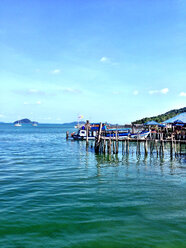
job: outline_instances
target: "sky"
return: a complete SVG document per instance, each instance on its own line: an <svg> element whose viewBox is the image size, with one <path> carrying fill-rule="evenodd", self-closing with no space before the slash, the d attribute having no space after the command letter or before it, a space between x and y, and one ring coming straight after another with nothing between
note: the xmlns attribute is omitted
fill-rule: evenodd
<svg viewBox="0 0 186 248"><path fill-rule="evenodd" d="M83 115L84 119L93 122L129 123L138 119L164 113L164 112L186 106L186 0L86 0L0 0L0 122L12 122L19 119L26 118L43 123L61 123L75 121L79 115Z"/></svg>

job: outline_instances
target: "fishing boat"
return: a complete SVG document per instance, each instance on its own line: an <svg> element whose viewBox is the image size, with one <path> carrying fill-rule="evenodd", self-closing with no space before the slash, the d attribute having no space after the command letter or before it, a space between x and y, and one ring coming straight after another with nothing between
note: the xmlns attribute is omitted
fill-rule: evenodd
<svg viewBox="0 0 186 248"><path fill-rule="evenodd" d="M78 130L77 134L75 134L71 135L74 140L86 140L87 132L88 131L84 130L80 129L81 130ZM88 139L91 140L95 140L96 134L96 132L89 132L88 135Z"/></svg>
<svg viewBox="0 0 186 248"><path fill-rule="evenodd" d="M87 134L86 126L83 123L79 128L77 133L71 133L71 137L75 140L86 140ZM98 123L91 123L90 125L89 123L88 132L88 140L94 140L96 137L97 136L100 124ZM106 127L103 123L102 130L105 130Z"/></svg>
<svg viewBox="0 0 186 248"><path fill-rule="evenodd" d="M109 129L104 123L102 126L102 135L106 137L116 137L116 131L117 133L117 134L120 139L124 139L130 136L130 129L125 128L121 129ZM89 125L88 132L88 138L89 140L93 140L97 137L100 125L99 123L93 123ZM80 127L77 133L72 133L71 136L74 140L86 140L87 135L87 131L85 127L85 125L84 125Z"/></svg>
<svg viewBox="0 0 186 248"><path fill-rule="evenodd" d="M144 130L136 133L131 133L131 129L129 128L110 128L106 126L108 125L103 124L102 129L102 136L106 137L107 138L112 137L110 138L116 137L117 134L118 139L122 140L123 139L145 139L150 133L150 131L148 131ZM86 140L87 136L87 131L85 125L82 125L78 130L78 131L76 134L75 132L71 134L71 137L75 140ZM93 140L97 137L100 124L98 123L93 123L89 125L88 132L88 140Z"/></svg>

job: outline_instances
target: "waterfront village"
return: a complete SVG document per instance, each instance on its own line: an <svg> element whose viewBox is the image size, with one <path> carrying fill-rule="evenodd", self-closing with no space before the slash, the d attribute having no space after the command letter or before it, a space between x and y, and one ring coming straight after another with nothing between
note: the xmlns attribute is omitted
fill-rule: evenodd
<svg viewBox="0 0 186 248"><path fill-rule="evenodd" d="M66 132L66 139L81 140L86 140L87 148L88 146L89 140L95 140L95 152L98 153L118 154L119 148L119 143L123 144L122 145L122 153L129 153L129 146L130 142L136 142L136 153L141 154L141 143L145 144L144 145L144 153L147 155L150 151L151 155L155 151L157 155L163 155L166 144L169 144L171 158L173 155L185 155L186 135L186 111L169 119L161 123L159 123L153 120L147 122L143 124L135 124L135 123L123 125L110 125L106 123L90 123L87 120L86 123L77 125L78 131L74 132L69 135L69 131Z"/></svg>

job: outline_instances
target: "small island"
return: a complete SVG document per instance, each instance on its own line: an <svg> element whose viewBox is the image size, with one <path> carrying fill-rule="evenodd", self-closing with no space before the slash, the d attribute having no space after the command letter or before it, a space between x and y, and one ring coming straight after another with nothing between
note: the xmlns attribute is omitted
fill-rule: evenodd
<svg viewBox="0 0 186 248"><path fill-rule="evenodd" d="M30 119L25 118L25 119L18 120L13 123L14 125L17 124L28 124L37 125L38 123L39 122L28 120Z"/></svg>

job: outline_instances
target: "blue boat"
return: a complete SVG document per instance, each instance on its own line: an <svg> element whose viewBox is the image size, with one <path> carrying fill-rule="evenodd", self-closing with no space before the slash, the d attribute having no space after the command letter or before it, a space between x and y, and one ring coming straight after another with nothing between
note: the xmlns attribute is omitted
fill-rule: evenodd
<svg viewBox="0 0 186 248"><path fill-rule="evenodd" d="M130 129L126 128L122 128L124 129L106 129L104 134L103 132L103 136L105 133L105 137L116 137L116 133L117 133L117 137L121 139L121 138L125 138L130 137Z"/></svg>

